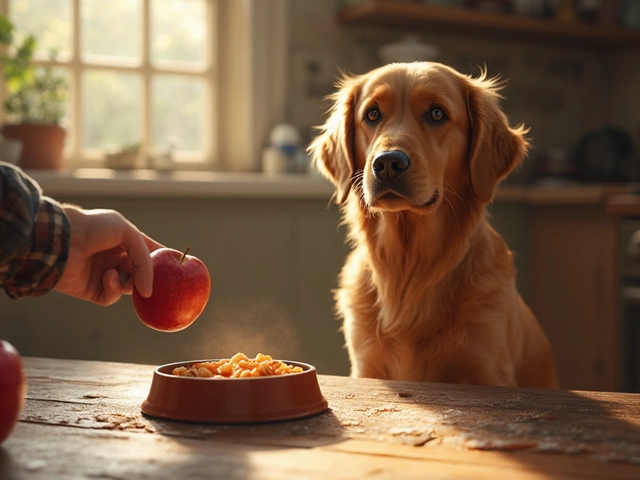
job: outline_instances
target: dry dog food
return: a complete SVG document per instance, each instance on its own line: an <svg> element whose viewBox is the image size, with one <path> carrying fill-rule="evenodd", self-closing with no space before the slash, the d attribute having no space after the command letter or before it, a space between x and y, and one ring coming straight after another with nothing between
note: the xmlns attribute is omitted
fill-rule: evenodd
<svg viewBox="0 0 640 480"><path fill-rule="evenodd" d="M254 359L248 357L242 353L238 353L229 359L225 359L209 362L199 362L187 367L183 366L174 368L172 375L191 377L224 378L239 378L269 376L280 375L302 372L302 368L298 366L293 366L285 363L279 360L275 360L269 355L257 354Z"/></svg>

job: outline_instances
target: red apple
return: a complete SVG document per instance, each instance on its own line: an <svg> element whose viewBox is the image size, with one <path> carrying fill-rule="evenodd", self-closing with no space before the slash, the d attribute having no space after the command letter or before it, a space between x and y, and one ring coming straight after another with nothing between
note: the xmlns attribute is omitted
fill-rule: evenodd
<svg viewBox="0 0 640 480"><path fill-rule="evenodd" d="M16 423L23 406L26 395L26 383L21 358L17 350L9 343L0 339L0 444L7 438L13 429Z"/></svg>
<svg viewBox="0 0 640 480"><path fill-rule="evenodd" d="M135 311L140 320L146 325L156 330L166 332L175 332L185 329L197 319L207 304L210 295L211 283L209 272L204 263L195 256L187 255L189 248L183 253L170 248L161 248L151 253L154 269L153 291L151 297L145 298L134 289L132 297Z"/></svg>

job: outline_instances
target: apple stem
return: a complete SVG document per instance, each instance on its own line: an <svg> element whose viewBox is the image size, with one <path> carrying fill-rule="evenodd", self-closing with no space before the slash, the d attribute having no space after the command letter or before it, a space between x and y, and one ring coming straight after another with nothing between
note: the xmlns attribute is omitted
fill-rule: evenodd
<svg viewBox="0 0 640 480"><path fill-rule="evenodd" d="M190 248L192 247L188 246L180 259L180 263L183 263L187 255L190 250Z"/></svg>

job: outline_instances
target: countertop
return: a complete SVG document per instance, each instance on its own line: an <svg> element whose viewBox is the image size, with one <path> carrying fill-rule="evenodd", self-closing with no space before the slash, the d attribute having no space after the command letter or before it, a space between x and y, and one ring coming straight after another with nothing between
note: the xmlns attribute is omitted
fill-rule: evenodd
<svg viewBox="0 0 640 480"><path fill-rule="evenodd" d="M606 206L608 214L624 217L640 217L640 194L634 193L629 193L625 194L612 195L608 197Z"/></svg>
<svg viewBox="0 0 640 480"><path fill-rule="evenodd" d="M84 168L70 171L26 170L26 173L38 182L46 195L54 197L62 196L85 197L111 197L134 198L154 197L175 198L228 198L232 197L251 198L286 198L329 199L335 188L326 180L316 175L291 174L269 175L258 173L244 173L197 171L182 171L160 172L149 170L121 170Z"/></svg>
<svg viewBox="0 0 640 480"><path fill-rule="evenodd" d="M142 198L146 197L225 198L237 197L244 198L318 199L329 200L335 191L331 183L317 174L293 174L265 175L261 173L242 173L199 171L183 171L157 172L150 170L121 170L86 168L66 171L30 170L25 171L40 184L46 194L50 196ZM494 199L495 203L512 203L534 206L575 205L605 205L609 196L639 191L639 184L583 184L523 185L503 183L497 189Z"/></svg>
<svg viewBox="0 0 640 480"><path fill-rule="evenodd" d="M612 196L637 192L640 185L633 183L627 184L569 184L547 185L521 185L503 184L498 186L495 196L494 201L505 203L518 203L533 206L558 206L562 205L569 206L606 206L608 199Z"/></svg>
<svg viewBox="0 0 640 480"><path fill-rule="evenodd" d="M0 449L0 477L4 480L59 480L71 478L139 479L218 478L228 480L281 479L421 479L425 478L468 479L635 479L640 478L640 394L555 390L505 388L390 381L319 375L320 388L330 408L318 415L292 421L236 425L187 423L150 418L141 413L140 406L149 391L154 366L148 365L25 357L24 362L28 387L27 399L18 424Z"/></svg>

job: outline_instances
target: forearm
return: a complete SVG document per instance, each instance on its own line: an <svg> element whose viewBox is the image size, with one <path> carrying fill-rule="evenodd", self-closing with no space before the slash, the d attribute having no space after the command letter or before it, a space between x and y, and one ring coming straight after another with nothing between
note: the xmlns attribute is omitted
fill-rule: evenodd
<svg viewBox="0 0 640 480"><path fill-rule="evenodd" d="M8 295L14 298L42 295L52 289L59 279L66 264L69 249L70 231L69 223L63 210L57 202L44 196L37 184L19 170L5 163L0 162L0 288L4 288Z"/></svg>

